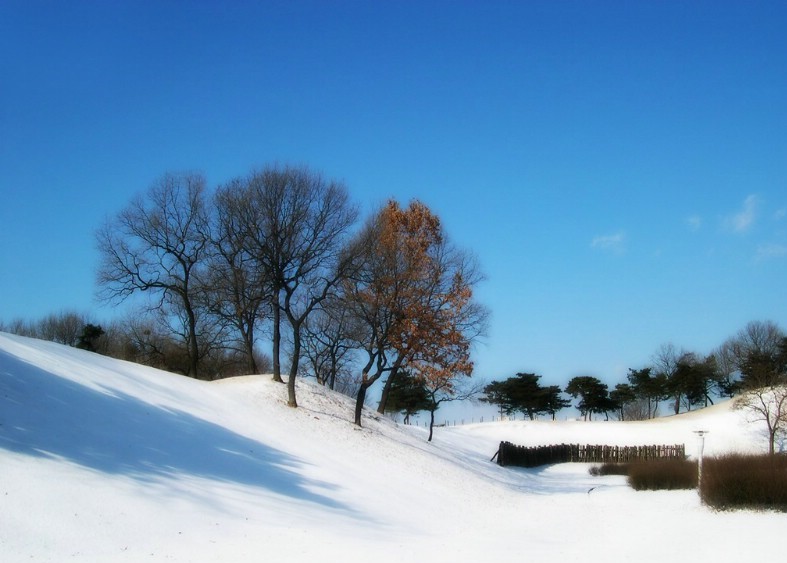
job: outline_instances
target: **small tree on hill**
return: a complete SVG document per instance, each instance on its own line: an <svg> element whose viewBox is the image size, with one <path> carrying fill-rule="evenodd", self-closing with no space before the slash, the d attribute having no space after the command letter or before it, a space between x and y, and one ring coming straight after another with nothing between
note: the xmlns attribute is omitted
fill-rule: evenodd
<svg viewBox="0 0 787 563"><path fill-rule="evenodd" d="M637 401L637 396L633 388L630 384L621 383L616 385L609 395L611 400L618 410L618 416L619 420L624 421L631 418L631 411L628 407ZM632 418L637 419L636 415Z"/></svg>
<svg viewBox="0 0 787 563"><path fill-rule="evenodd" d="M543 412L551 416L551 418L554 422L557 412L571 405L571 401L562 397L562 389L557 385L546 386L541 388L541 396L539 412Z"/></svg>
<svg viewBox="0 0 787 563"><path fill-rule="evenodd" d="M534 420L536 415L544 410L543 397L544 399L543 390L539 383L540 376L532 373L517 373L515 377L508 379L508 388L515 410L527 415L530 420Z"/></svg>
<svg viewBox="0 0 787 563"><path fill-rule="evenodd" d="M571 379L568 384L565 391L573 397L581 397L580 403L577 406L585 420L592 419L592 413L607 413L614 409L614 405L609 398L607 385L603 383L597 378L590 376L579 376Z"/></svg>
<svg viewBox="0 0 787 563"><path fill-rule="evenodd" d="M483 395L479 400L487 403L497 405L501 419L504 414L509 415L516 411L511 395L507 387L507 381L492 381L483 388Z"/></svg>
<svg viewBox="0 0 787 563"><path fill-rule="evenodd" d="M748 361L743 364L745 388L743 392L737 397L734 404L735 408L747 411L752 421L762 421L766 424L769 444L769 454L774 455L776 450L775 446L777 438L787 436L787 337L783 337L776 352L771 354L752 353Z"/></svg>
<svg viewBox="0 0 787 563"><path fill-rule="evenodd" d="M409 424L410 416L414 415L421 411L429 410L432 404L429 393L425 387L423 382L420 378L413 376L408 370L401 370L400 374L393 383L390 389L388 400L386 404L386 411L401 413L404 415L404 423Z"/></svg>
<svg viewBox="0 0 787 563"><path fill-rule="evenodd" d="M647 415L645 418L654 418L658 412L659 402L664 399L667 393L666 387L667 381L666 376L660 374L654 376L652 368L648 367L639 370L629 369L628 380L638 399L647 403Z"/></svg>
<svg viewBox="0 0 787 563"><path fill-rule="evenodd" d="M98 341L105 333L101 326L95 325L88 323L83 328L82 332L79 337L76 346L78 348L93 352L96 352L98 348Z"/></svg>
<svg viewBox="0 0 787 563"><path fill-rule="evenodd" d="M474 381L467 377L457 378L450 376L446 373L438 377L433 376L424 380L424 387L427 393L429 405L427 409L430 414L429 435L427 440L431 442L433 438L433 431L435 420L435 413L443 403L457 401L462 401L472 399L478 395L482 389L482 384Z"/></svg>
<svg viewBox="0 0 787 563"><path fill-rule="evenodd" d="M559 386L542 387L539 382L541 376L531 373L517 373L516 375L503 381L494 381L484 387L482 401L498 405L502 418L503 414L511 415L520 411L533 421L538 414L548 414L554 419L558 411L570 405L570 402L561 397L562 392Z"/></svg>

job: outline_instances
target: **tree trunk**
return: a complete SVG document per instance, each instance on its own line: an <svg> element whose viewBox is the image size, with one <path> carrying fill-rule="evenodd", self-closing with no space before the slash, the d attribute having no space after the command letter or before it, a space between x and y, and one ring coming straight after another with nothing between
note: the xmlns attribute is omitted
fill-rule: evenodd
<svg viewBox="0 0 787 563"><path fill-rule="evenodd" d="M247 371L251 374L258 374L258 368L254 354L254 339L252 330L248 330L243 333L244 342L247 358Z"/></svg>
<svg viewBox="0 0 787 563"><path fill-rule="evenodd" d="M433 437L433 431L435 416L435 409L431 409L433 410L430 410L430 422L429 431L428 442L431 442Z"/></svg>
<svg viewBox="0 0 787 563"><path fill-rule="evenodd" d="M280 325L281 321L280 298L279 291L277 287L274 291L272 307L273 309L273 348L272 352L273 372L273 381L283 383L281 376L280 354L281 336L281 332Z"/></svg>
<svg viewBox="0 0 787 563"><path fill-rule="evenodd" d="M357 426L362 427L362 412L367 390L370 385L367 381L365 375L363 381L360 386L357 394L356 401L354 417L354 422Z"/></svg>
<svg viewBox="0 0 787 563"><path fill-rule="evenodd" d="M293 355L287 384L288 392L288 406L295 408L297 407L296 393L295 388L295 382L299 365L301 343L300 330L300 324L292 319L290 319L292 326L293 348Z"/></svg>
<svg viewBox="0 0 787 563"><path fill-rule="evenodd" d="M184 298L184 306L188 319L188 331L189 329L188 340L189 371L188 375L194 378L198 378L198 366L199 348L196 331L196 317L190 303L189 298Z"/></svg>
<svg viewBox="0 0 787 563"><path fill-rule="evenodd" d="M329 379L328 383L329 389L334 390L335 390L336 374L337 369L335 365L332 365L329 375Z"/></svg>
<svg viewBox="0 0 787 563"><path fill-rule="evenodd" d="M380 414L384 414L392 384L395 380L398 374L402 362L401 357L398 357L393 367L382 391L380 401L378 405L377 412Z"/></svg>

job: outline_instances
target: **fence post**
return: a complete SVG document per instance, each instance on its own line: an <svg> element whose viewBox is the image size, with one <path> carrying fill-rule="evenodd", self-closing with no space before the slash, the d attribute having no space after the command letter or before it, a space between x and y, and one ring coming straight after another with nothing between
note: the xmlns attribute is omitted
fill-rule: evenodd
<svg viewBox="0 0 787 563"><path fill-rule="evenodd" d="M702 481L702 473L703 459L705 436L709 431L705 430L699 430L694 432L698 437L699 442L698 457L698 483L697 487L700 497L701 502L702 500L702 491L701 487Z"/></svg>

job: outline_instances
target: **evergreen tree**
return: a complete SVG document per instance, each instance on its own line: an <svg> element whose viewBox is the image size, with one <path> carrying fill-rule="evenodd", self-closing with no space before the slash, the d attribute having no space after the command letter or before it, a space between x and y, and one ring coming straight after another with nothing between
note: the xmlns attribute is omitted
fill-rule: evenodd
<svg viewBox="0 0 787 563"><path fill-rule="evenodd" d="M591 418L593 413L607 413L615 408L614 403L610 400L608 392L608 386L595 377L589 376L579 376L571 379L568 384L565 391L573 397L581 397L580 403L577 406L586 421Z"/></svg>
<svg viewBox="0 0 787 563"><path fill-rule="evenodd" d="M494 381L484 388L482 401L498 405L502 414L511 415L520 411L533 421L538 414L549 414L554 419L557 412L571 403L561 397L561 391L559 386L542 387L539 382L541 376L531 373L517 373L516 375L503 381Z"/></svg>
<svg viewBox="0 0 787 563"><path fill-rule="evenodd" d="M626 420L626 406L637 401L637 396L634 389L630 384L621 383L616 385L609 395L611 400L618 411L619 420L623 421Z"/></svg>
<svg viewBox="0 0 787 563"><path fill-rule="evenodd" d="M95 325L89 323L84 326L80 335L79 335L76 347L82 349L93 352L97 352L97 343L99 338L105 334L105 333L101 326Z"/></svg>
<svg viewBox="0 0 787 563"><path fill-rule="evenodd" d="M557 412L571 405L570 400L563 398L561 388L557 385L547 386L541 389L541 398L539 408L539 412L543 412L550 415L552 420L555 420Z"/></svg>
<svg viewBox="0 0 787 563"><path fill-rule="evenodd" d="M659 403L668 394L666 377L661 374L653 376L651 367L647 367L637 370L629 369L628 380L636 395L640 399L647 401L648 418L654 418L658 410Z"/></svg>
<svg viewBox="0 0 787 563"><path fill-rule="evenodd" d="M405 370L401 370L397 375L391 385L387 402L386 403L386 412L398 412L404 414L404 423L409 424L409 417L421 411L430 409L431 403L430 398L422 379L414 376L409 372Z"/></svg>

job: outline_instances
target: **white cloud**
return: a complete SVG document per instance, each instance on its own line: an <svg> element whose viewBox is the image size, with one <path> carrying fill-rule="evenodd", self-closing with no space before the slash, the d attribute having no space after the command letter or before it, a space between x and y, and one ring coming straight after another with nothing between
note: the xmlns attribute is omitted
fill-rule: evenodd
<svg viewBox="0 0 787 563"><path fill-rule="evenodd" d="M625 249L626 236L624 232L619 232L614 234L597 236L592 240L591 245L592 248L619 253L623 252Z"/></svg>
<svg viewBox="0 0 787 563"><path fill-rule="evenodd" d="M778 244L763 244L758 246L756 256L756 260L762 260L782 258L787 257L787 246Z"/></svg>
<svg viewBox="0 0 787 563"><path fill-rule="evenodd" d="M742 233L747 231L755 222L760 201L759 197L755 195L749 195L744 201L742 209L740 211L728 218L727 223L732 230L737 233Z"/></svg>
<svg viewBox="0 0 787 563"><path fill-rule="evenodd" d="M686 223L690 230L694 231L698 231L702 228L703 221L702 217L698 215L692 215L686 219Z"/></svg>

